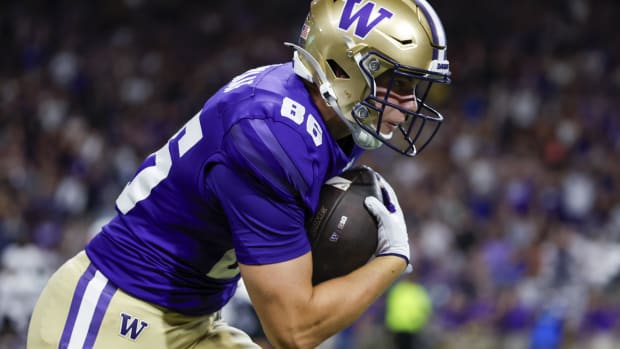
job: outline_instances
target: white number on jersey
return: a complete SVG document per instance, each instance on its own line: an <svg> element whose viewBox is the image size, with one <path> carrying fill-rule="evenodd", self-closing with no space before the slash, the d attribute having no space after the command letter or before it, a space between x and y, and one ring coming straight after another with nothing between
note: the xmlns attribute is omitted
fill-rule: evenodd
<svg viewBox="0 0 620 349"><path fill-rule="evenodd" d="M284 97L280 111L282 116L287 118L299 125L303 124L306 110L303 105L287 97ZM316 147L321 145L323 141L322 134L323 136L322 129L316 119L312 114L308 114L308 117L306 121L306 131L311 137Z"/></svg>
<svg viewBox="0 0 620 349"><path fill-rule="evenodd" d="M246 72L233 78L229 84L224 88L224 93L227 93L239 87L244 85L248 85L253 83L257 75L262 71L270 67L265 65L264 67L260 67L249 70Z"/></svg>
<svg viewBox="0 0 620 349"><path fill-rule="evenodd" d="M172 158L170 152L170 140L176 138L181 131L185 130L185 132L178 142L179 157L181 157L190 149L199 142L203 135L200 123L200 110L196 115L189 120L165 145L154 153L155 159L155 165L144 168L127 184L119 196L116 201L116 205L120 212L124 214L128 212L139 202L147 198L150 194L154 187L164 180L168 175L172 166Z"/></svg>

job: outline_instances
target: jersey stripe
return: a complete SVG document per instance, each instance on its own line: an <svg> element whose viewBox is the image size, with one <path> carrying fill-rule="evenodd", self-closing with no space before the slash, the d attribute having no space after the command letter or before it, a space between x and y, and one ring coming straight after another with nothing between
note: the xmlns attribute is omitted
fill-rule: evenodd
<svg viewBox="0 0 620 349"><path fill-rule="evenodd" d="M253 166L270 182L275 186L276 186L282 191L289 193L294 193L293 189L288 182L284 181L281 177L276 175L270 164L266 160L264 155L257 150L254 144L256 142L247 136L241 126L237 123L230 131L230 135L233 137L236 149Z"/></svg>
<svg viewBox="0 0 620 349"><path fill-rule="evenodd" d="M91 348L95 339L106 309L112 296L116 289L109 283L107 278L102 274L91 264L83 274L78 282L72 301L60 342L60 348L74 349Z"/></svg>
<svg viewBox="0 0 620 349"><path fill-rule="evenodd" d="M261 143L271 155L268 159L274 159L277 163L290 177L294 184L301 193L305 193L308 189L308 185L299 170L292 161L280 144L264 120L260 119L252 119L247 121L255 135L260 139ZM269 163L265 152L261 153L255 144L256 140L251 139L238 123L230 131L231 136L235 139L235 145L242 154L248 160L273 184L277 185L281 190L295 196L295 191L288 182L274 171L274 165Z"/></svg>
<svg viewBox="0 0 620 349"><path fill-rule="evenodd" d="M303 176L299 171L298 167L294 163L278 141L275 136L267 125L264 120L258 119L250 120L250 124L257 134L268 148L279 163L282 168L286 170L295 184L298 190L305 194L308 190L308 186Z"/></svg>

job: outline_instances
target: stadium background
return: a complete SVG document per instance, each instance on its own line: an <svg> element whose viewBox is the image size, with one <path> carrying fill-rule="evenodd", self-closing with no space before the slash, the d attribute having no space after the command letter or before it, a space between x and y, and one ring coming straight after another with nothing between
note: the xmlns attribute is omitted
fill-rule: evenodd
<svg viewBox="0 0 620 349"><path fill-rule="evenodd" d="M522 1L458 1L432 0L446 27L454 84L438 90L431 97L447 118L438 136L424 154L412 161L383 150L367 155L363 160L394 182L407 215L414 250L415 282L423 286L434 306L420 334L426 348L617 348L620 341L620 308L617 271L620 264L620 114L618 94L620 86L620 36L615 32L620 5L614 0ZM110 213L116 196L144 156L157 148L196 111L213 91L238 73L254 66L289 60L292 53L281 42L294 41L308 8L304 1L174 1L170 0L48 1L1 1L0 7L0 348L22 348L30 308L53 268L79 250ZM354 325L324 345L336 348L389 348L389 332L384 324L385 297L381 299ZM252 316L236 320L260 337ZM241 299L239 308L252 315Z"/></svg>

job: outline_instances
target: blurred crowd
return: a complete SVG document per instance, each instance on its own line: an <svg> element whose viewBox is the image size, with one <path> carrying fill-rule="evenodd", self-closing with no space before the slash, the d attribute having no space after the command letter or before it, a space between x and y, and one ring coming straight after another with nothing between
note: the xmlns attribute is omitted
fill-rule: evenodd
<svg viewBox="0 0 620 349"><path fill-rule="evenodd" d="M491 1L468 2L436 0L432 2L446 27L454 83L447 87L436 86L431 99L447 119L435 140L417 159L405 159L384 149L364 155L363 162L382 172L397 190L408 220L415 272L402 278L416 283L427 293L432 306L422 328L416 330L418 348L525 349L585 348L611 349L620 347L620 218L620 45L614 25L620 6L615 0ZM30 310L51 272L84 245L113 212L115 198L142 160L198 110L209 95L234 76L255 66L291 60L291 52L281 42L295 41L308 7L304 2L231 0L224 2L153 0L111 0L103 2L22 0L0 3L0 348L22 348ZM356 323L323 345L332 348L393 348L390 328L385 325L386 296L382 298ZM262 335L245 297L231 303L230 321L245 326L259 339Z"/></svg>

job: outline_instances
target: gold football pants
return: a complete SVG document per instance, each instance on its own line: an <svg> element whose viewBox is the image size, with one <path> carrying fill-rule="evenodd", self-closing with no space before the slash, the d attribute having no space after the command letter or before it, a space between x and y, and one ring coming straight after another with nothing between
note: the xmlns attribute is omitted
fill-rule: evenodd
<svg viewBox="0 0 620 349"><path fill-rule="evenodd" d="M185 316L137 299L114 287L91 263L83 250L63 265L49 280L38 301L30 322L27 349L56 349L61 348L74 349L133 349L137 348L160 349L260 349L245 332L228 325L221 319L219 313L202 316Z"/></svg>

